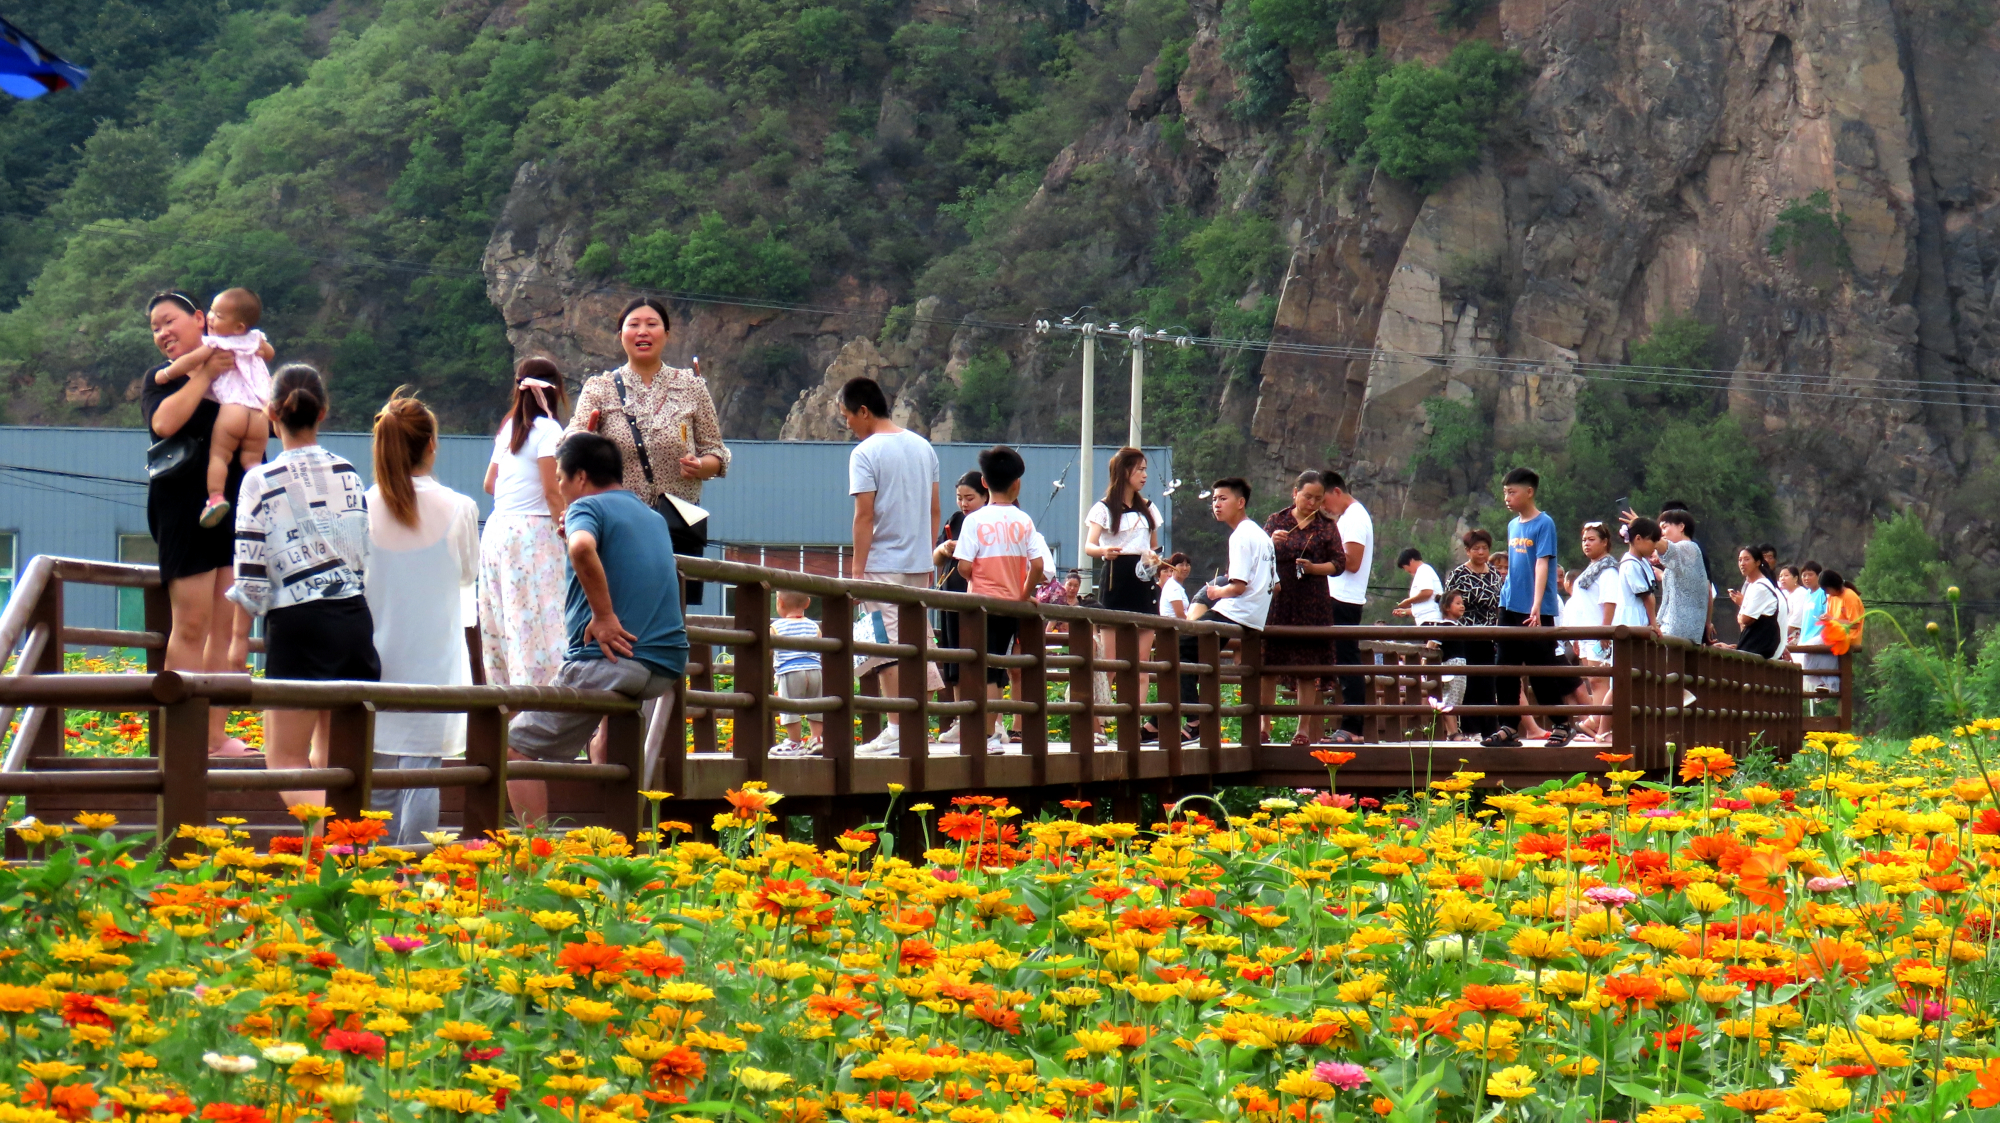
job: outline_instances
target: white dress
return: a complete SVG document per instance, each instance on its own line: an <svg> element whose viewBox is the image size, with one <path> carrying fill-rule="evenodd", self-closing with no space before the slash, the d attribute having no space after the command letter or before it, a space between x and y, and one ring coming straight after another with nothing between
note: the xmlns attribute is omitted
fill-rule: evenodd
<svg viewBox="0 0 2000 1123"><path fill-rule="evenodd" d="M366 588L383 681L461 686L470 680L463 600L478 576L478 508L475 501L424 476L415 477L418 523L414 529L393 519L377 485L368 489L371 566ZM375 722L375 752L393 756L449 756L463 753L465 730L464 714L378 713Z"/></svg>
<svg viewBox="0 0 2000 1123"><path fill-rule="evenodd" d="M231 336L203 335L203 345L233 353L235 360L234 366L214 379L204 396L219 403L239 405L259 412L264 410L270 399L271 377L268 367L259 350L267 338L262 333L254 329L241 335Z"/></svg>

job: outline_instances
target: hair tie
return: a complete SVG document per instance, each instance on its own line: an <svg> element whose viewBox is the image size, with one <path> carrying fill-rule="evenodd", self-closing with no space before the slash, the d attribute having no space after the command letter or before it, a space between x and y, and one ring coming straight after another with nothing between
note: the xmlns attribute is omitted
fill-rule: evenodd
<svg viewBox="0 0 2000 1123"><path fill-rule="evenodd" d="M544 415L554 417L545 392L556 388L552 383L539 379L530 377L518 380L517 385L528 389L534 396Z"/></svg>

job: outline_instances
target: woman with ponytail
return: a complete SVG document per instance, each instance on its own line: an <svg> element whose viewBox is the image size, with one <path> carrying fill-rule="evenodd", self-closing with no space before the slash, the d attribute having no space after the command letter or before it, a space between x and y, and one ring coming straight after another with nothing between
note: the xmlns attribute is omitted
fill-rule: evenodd
<svg viewBox="0 0 2000 1123"><path fill-rule="evenodd" d="M568 646L564 607L567 556L556 526L565 506L556 483L556 450L564 435L559 412L567 406L561 372L551 360L537 357L523 361L516 370L511 404L496 436L483 488L495 501L479 544L478 613L485 681L494 685L547 685L554 681Z"/></svg>
<svg viewBox="0 0 2000 1123"><path fill-rule="evenodd" d="M399 387L376 416L373 432L374 485L366 492L370 547L370 566L366 594L374 620L374 645L381 663L381 681L460 686L470 681L463 604L477 577L479 546L477 502L438 483L432 473L438 446L436 416L418 400ZM375 720L374 767L381 769L431 769L464 749L464 714L383 713ZM373 808L392 812L389 839L396 845L416 844L438 824L438 788L375 791Z"/></svg>
<svg viewBox="0 0 2000 1123"><path fill-rule="evenodd" d="M368 511L363 482L355 467L318 444L317 430L328 411L328 396L321 376L312 366L292 362L275 373L267 415L277 429L283 451L274 459L245 473L236 507L235 580L228 597L248 613L265 618L266 674L269 679L377 681L380 677L373 623L363 587L369 561ZM267 715L265 748L267 768L290 769L323 765L329 715L324 711L273 710ZM324 791L287 790L280 793L287 805L324 804Z"/></svg>

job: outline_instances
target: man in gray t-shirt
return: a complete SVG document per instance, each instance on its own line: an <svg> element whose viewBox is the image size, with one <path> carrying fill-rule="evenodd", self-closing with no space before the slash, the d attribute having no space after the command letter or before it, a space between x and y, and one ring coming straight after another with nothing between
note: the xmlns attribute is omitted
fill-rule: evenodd
<svg viewBox="0 0 2000 1123"><path fill-rule="evenodd" d="M841 390L841 410L847 426L860 442L849 455L849 489L855 503L853 527L854 573L862 579L927 589L931 576L931 550L940 529L939 468L935 451L926 439L893 423L884 390L873 379L859 377L849 380ZM861 606L869 625L880 619L880 638L858 628L857 640L899 643L899 607L891 602L863 601ZM895 662L886 656L865 657L860 673L878 669L884 695L897 693ZM857 751L895 752L900 716L892 714L880 737ZM928 689L943 689L942 679L934 664L927 664Z"/></svg>

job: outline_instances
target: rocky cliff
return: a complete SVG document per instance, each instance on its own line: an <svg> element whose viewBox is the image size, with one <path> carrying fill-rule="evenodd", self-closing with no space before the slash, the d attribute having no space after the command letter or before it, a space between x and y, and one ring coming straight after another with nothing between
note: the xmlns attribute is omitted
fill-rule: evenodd
<svg viewBox="0 0 2000 1123"><path fill-rule="evenodd" d="M1958 555L2000 566L1994 515L1992 408L2000 372L2000 323L1987 327L2000 261L2000 139L1991 92L2000 81L2000 45L1981 4L1918 0L1498 0L1469 31L1447 33L1416 0L1369 27L1339 31L1341 47L1436 63L1469 34L1519 53L1530 76L1507 120L1490 134L1476 166L1431 191L1336 160L1303 125L1329 84L1297 51L1289 64L1298 112L1258 125L1235 111L1240 77L1227 57L1228 22L1214 0L1197 0L1183 69L1171 83L1148 65L1126 103L1061 151L1005 231L988 237L984 271L932 270L911 293L847 282L813 295L809 311L689 304L677 343L704 356L730 434L840 437L830 394L845 377L867 372L888 384L903 421L934 436L1074 437L1074 342L996 327L1100 299L1100 291L1047 291L1033 274L1047 243L1067 237L1106 291L1143 294L1170 215L1268 214L1284 242L1280 269L1240 293L1240 306L1269 308L1271 351L1226 355L1188 390L1222 434L1186 460L1212 470L1233 459L1264 486L1335 457L1377 510L1452 522L1475 509L1487 480L1414 471L1436 399L1465 404L1498 450L1561 447L1588 386L1619 380L1618 364L1665 319L1693 316L1714 330L1707 366L1768 475L1782 547L1853 565L1875 517L1914 504ZM615 297L577 273L582 208L532 164L522 167L484 258L489 290L518 353L552 353L584 368L613 362ZM1003 431L976 433L964 417L966 372L980 355L1005 356L1012 384ZM1773 254L1773 229L1820 193L1838 255ZM800 350L820 380L763 376L753 353L777 345ZM895 129L896 98L884 95L880 130ZM1094 191L1092 210L1078 211L1079 183ZM1106 320L1139 310L1099 306ZM938 20L969 18L941 4Z"/></svg>

